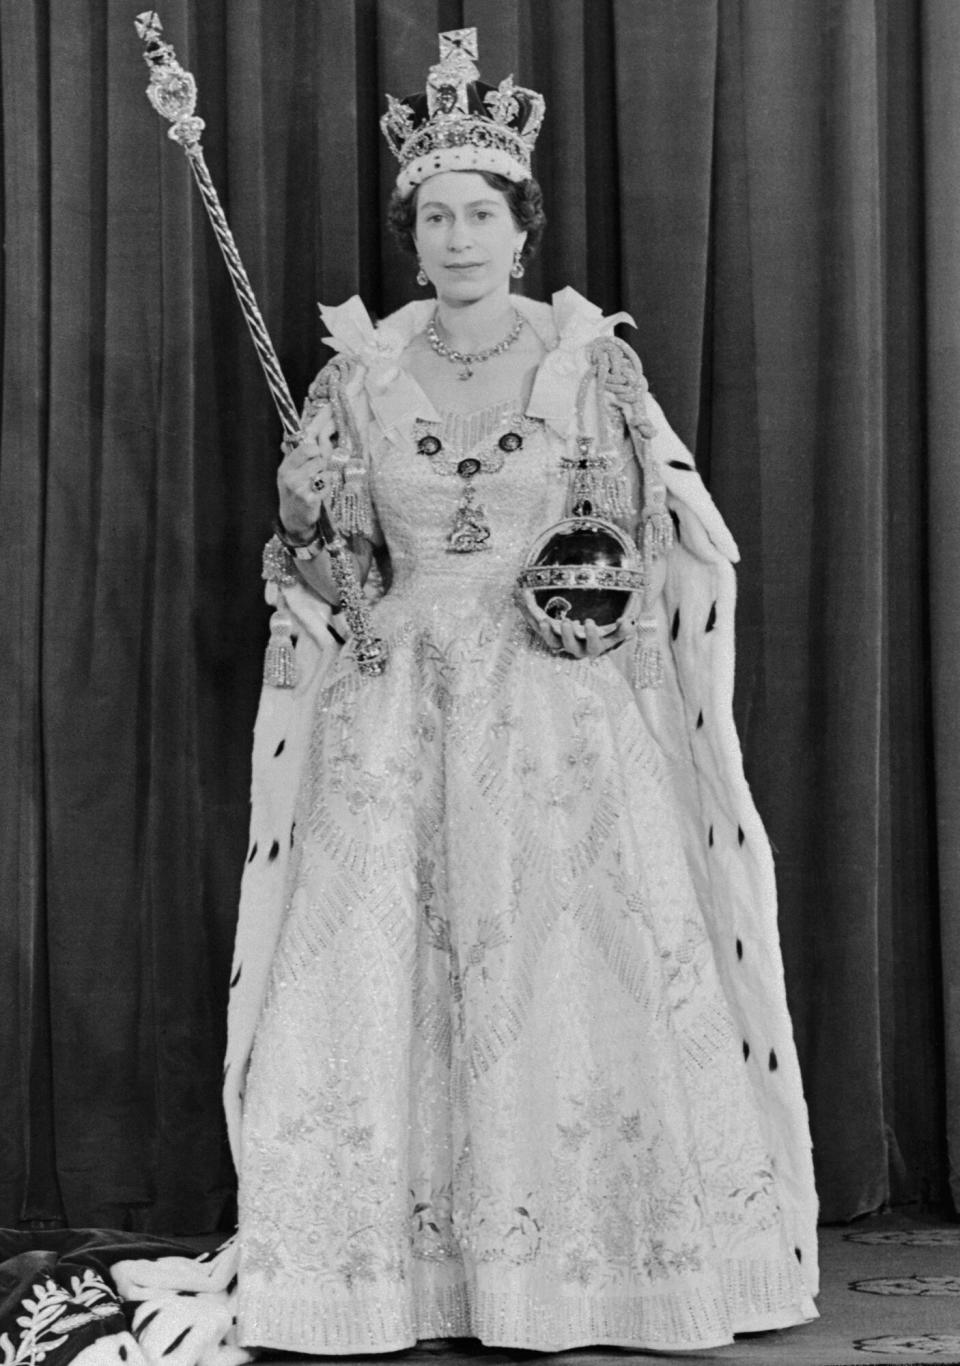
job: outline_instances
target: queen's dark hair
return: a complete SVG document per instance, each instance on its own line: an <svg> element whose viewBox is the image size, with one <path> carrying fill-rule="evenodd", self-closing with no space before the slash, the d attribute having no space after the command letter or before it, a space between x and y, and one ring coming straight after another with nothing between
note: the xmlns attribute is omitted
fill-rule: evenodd
<svg viewBox="0 0 960 1366"><path fill-rule="evenodd" d="M504 194L516 227L527 234L520 260L525 264L532 258L539 244L546 222L541 188L535 179L529 178L518 183L496 173L481 170L477 172L490 187ZM387 205L387 225L394 238L405 252L416 256L414 234L418 190L418 186L404 198L395 188Z"/></svg>

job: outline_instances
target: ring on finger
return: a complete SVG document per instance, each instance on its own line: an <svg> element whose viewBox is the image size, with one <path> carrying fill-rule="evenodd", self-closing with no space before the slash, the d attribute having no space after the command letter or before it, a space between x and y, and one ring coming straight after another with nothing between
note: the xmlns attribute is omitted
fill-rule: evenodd
<svg viewBox="0 0 960 1366"><path fill-rule="evenodd" d="M322 491L325 486L325 482L322 474L318 474L311 480L311 484L314 490L318 492Z"/></svg>

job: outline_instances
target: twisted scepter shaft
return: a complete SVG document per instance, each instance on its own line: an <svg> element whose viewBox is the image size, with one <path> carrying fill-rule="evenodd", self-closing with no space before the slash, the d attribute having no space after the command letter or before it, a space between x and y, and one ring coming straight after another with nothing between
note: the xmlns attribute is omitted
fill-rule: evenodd
<svg viewBox="0 0 960 1366"><path fill-rule="evenodd" d="M170 121L169 137L183 147L231 279L284 431L284 448L291 449L304 438L298 414L215 187L211 179L200 141L205 122L195 114L197 89L193 75L182 68L171 45L162 40L162 25L155 11L142 12L135 21L136 32L144 44L144 58L151 74L146 93L157 113ZM386 658L383 643L371 634L366 602L345 541L331 521L325 506L321 506L320 527L329 553L331 570L341 597L341 606L354 639L358 669L367 676L382 673Z"/></svg>

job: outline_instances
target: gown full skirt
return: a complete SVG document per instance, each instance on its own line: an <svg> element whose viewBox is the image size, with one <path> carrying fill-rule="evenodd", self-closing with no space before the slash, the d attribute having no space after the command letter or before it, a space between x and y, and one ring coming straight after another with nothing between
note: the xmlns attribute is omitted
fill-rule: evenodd
<svg viewBox="0 0 960 1366"><path fill-rule="evenodd" d="M338 1354L396 1351L424 1338L473 1336L491 1345L552 1351L590 1344L687 1351L728 1342L734 1332L787 1326L813 1314L788 1238L751 1088L685 855L668 765L614 659L558 657L538 643L514 604L513 585L527 545L562 512L563 492L547 435L533 431L505 468L475 481L492 539L482 553L450 554L445 541L464 489L412 447L380 443L369 475L395 578L373 615L391 654L383 676L363 679L346 650L321 686L297 806L284 921L247 1075L240 1180L239 1328L242 1342L300 1352Z"/></svg>

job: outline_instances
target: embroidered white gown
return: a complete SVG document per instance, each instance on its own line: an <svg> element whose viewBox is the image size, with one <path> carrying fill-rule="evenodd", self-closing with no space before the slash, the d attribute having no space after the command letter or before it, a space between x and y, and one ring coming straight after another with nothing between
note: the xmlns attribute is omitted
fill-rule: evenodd
<svg viewBox="0 0 960 1366"><path fill-rule="evenodd" d="M241 1166L239 1324L241 1341L308 1353L385 1353L426 1337L475 1336L489 1344L554 1351L591 1343L687 1350L728 1342L734 1331L784 1326L814 1314L784 1227L747 1077L684 856L663 759L614 660L558 658L536 642L512 600L517 571L533 538L563 513L560 443L547 426L529 422L522 448L475 482L492 534L487 551L452 555L445 544L464 487L407 441L370 434L371 492L392 563L393 585L374 610L374 628L390 645L384 676L364 680L344 652L320 691L299 799L283 926L247 1077ZM436 427L447 450L490 446L519 420L504 410Z"/></svg>

